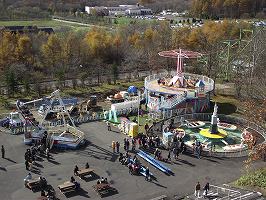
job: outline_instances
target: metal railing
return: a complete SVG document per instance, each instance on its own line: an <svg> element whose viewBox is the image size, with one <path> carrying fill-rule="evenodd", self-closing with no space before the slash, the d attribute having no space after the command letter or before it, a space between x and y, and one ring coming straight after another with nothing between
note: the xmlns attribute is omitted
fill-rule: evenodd
<svg viewBox="0 0 266 200"><path fill-rule="evenodd" d="M208 92L213 91L214 87L214 80L208 77L202 75L187 73L183 73L185 77L189 78L190 79L200 80L204 81L205 85L205 91ZM151 75L146 77L144 83L145 88L149 90L149 82L163 77L174 76L176 75L176 71L171 71L170 73L166 72L164 72L156 74Z"/></svg>
<svg viewBox="0 0 266 200"><path fill-rule="evenodd" d="M214 188L216 190L212 190L213 192L215 191L218 196L221 193L227 196L221 198L221 199L228 200L233 196L236 197L234 196L239 196L239 200L243 199L241 197L241 192L234 190L226 188L213 185L210 185L210 188Z"/></svg>

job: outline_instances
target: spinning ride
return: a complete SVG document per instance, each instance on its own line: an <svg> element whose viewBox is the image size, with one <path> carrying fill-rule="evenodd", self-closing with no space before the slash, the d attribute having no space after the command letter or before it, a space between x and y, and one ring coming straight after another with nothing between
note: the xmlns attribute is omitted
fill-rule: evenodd
<svg viewBox="0 0 266 200"><path fill-rule="evenodd" d="M187 112L200 112L208 108L209 104L209 93L213 90L214 86L214 81L207 77L201 75L185 73L183 72L184 68L184 59L196 59L201 57L203 55L201 53L179 49L177 50L165 51L159 52L160 56L169 58L173 58L177 60L177 70L170 73L164 73L152 75L145 78L145 82L146 102L149 109L150 113L157 113L165 118L171 117L176 114L178 109L186 109Z"/></svg>

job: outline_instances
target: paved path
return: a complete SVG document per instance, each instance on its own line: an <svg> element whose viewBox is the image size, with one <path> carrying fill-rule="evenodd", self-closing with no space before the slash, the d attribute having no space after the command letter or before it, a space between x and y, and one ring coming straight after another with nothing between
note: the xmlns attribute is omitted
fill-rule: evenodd
<svg viewBox="0 0 266 200"><path fill-rule="evenodd" d="M199 181L203 183L207 181L215 185L229 182L235 179L240 175L243 168L243 159L220 159L204 158L200 160L186 155L181 155L179 160L167 165L176 174L173 176L167 176L148 164L146 161L140 160L145 166L149 166L151 171L158 181L148 182L141 176L132 176L128 174L128 169L120 164L117 160L118 155L112 153L111 144L113 140L120 141L122 149L123 147L122 143L124 136L114 128L114 132L108 132L105 122L93 122L80 125L79 129L85 132L89 145L84 149L76 151L69 151L53 154L54 160L47 161L46 159L39 161L36 169L35 176L42 174L55 189L58 185L68 180L73 173L74 164L78 164L81 168L87 161L99 176L107 177L118 191L117 195L105 198L105 199L130 200L141 200L150 199L165 194L170 197L176 196L180 197L189 194L193 192L195 183ZM27 147L22 142L22 135L11 135L1 132L0 135L0 145L4 144L6 148L6 155L9 159L4 159L0 158L0 176L1 188L0 186L1 199L10 200L16 199L24 200L35 199L40 193L34 193L23 187L23 179L27 173L24 164L24 153ZM91 199L100 199L92 188L96 181L88 182L80 181L82 187L84 191L70 198L74 200ZM60 199L68 199L57 190L56 189Z"/></svg>

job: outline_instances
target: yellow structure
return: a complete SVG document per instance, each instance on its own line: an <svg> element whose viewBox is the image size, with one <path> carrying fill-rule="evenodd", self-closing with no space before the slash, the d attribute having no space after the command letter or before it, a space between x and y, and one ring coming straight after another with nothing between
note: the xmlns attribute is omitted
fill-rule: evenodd
<svg viewBox="0 0 266 200"><path fill-rule="evenodd" d="M130 136L133 138L138 136L138 125L136 123L132 122L128 125L130 126L128 134Z"/></svg>
<svg viewBox="0 0 266 200"><path fill-rule="evenodd" d="M226 137L227 137L227 133L226 131L222 129L218 129L218 133L217 134L213 134L209 131L208 127L207 129L202 129L199 133L206 138L215 139L222 139Z"/></svg>
<svg viewBox="0 0 266 200"><path fill-rule="evenodd" d="M120 118L121 122L122 123L118 126L121 131L125 134L133 138L138 136L138 124L137 124L133 122L132 122L126 118Z"/></svg>

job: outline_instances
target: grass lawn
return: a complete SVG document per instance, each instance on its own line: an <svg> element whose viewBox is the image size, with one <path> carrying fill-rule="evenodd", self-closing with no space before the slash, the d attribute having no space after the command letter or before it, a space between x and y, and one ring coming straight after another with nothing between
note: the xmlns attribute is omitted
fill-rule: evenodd
<svg viewBox="0 0 266 200"><path fill-rule="evenodd" d="M50 20L46 19L48 20L42 20L24 21L0 21L0 26L31 26L46 27L50 27L54 28L55 31L59 31L63 29L61 28L68 28L77 31L88 30L91 28L89 27L76 24L71 24L63 22L53 21L55 20Z"/></svg>
<svg viewBox="0 0 266 200"><path fill-rule="evenodd" d="M253 172L248 173L242 176L236 181L232 184L235 186L246 189L250 189L252 190L254 189L260 191L265 197L266 195L266 167L262 168Z"/></svg>
<svg viewBox="0 0 266 200"><path fill-rule="evenodd" d="M117 82L117 84L105 84L98 86L89 87L89 86L82 87L78 87L74 89L72 88L67 88L62 90L63 95L66 96L88 96L89 94L93 94L100 93L104 95L102 96L106 96L109 93L113 91L118 91L127 90L129 86L133 85L139 88L143 87L144 85L144 81L137 81L133 82L134 81L125 83L121 82ZM114 92L113 96L115 94Z"/></svg>

